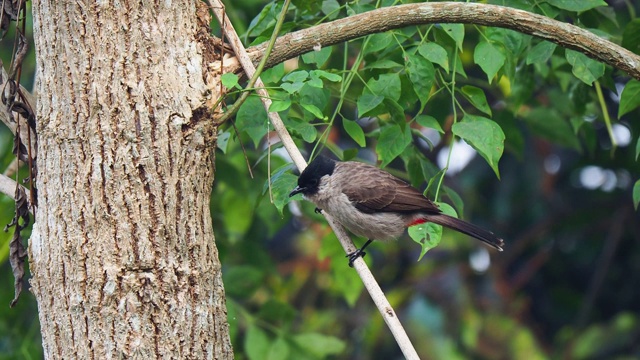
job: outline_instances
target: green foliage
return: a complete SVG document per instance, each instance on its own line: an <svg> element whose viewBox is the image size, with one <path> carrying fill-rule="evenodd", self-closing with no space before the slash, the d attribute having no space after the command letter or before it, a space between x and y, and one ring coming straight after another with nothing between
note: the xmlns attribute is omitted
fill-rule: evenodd
<svg viewBox="0 0 640 360"><path fill-rule="evenodd" d="M443 230L442 226L431 223L425 223L409 227L408 232L412 240L421 245L421 250L418 261L422 259L425 254L430 250L436 247L440 243ZM445 203L437 203L438 206L443 213L452 216L457 217L455 210L449 205Z"/></svg>
<svg viewBox="0 0 640 360"><path fill-rule="evenodd" d="M579 1L573 0L547 0L548 3L558 8L566 10L579 12L588 10L596 7L603 6L607 6L607 3L603 0L583 0Z"/></svg>
<svg viewBox="0 0 640 360"><path fill-rule="evenodd" d="M451 129L453 133L463 139L477 151L489 164L499 178L498 162L503 153L505 136L501 128L494 122L481 116L465 115L462 122L454 124Z"/></svg>
<svg viewBox="0 0 640 360"><path fill-rule="evenodd" d="M618 117L621 117L626 114L640 106L640 82L636 80L630 80L623 89L620 100L620 105L618 113Z"/></svg>
<svg viewBox="0 0 640 360"><path fill-rule="evenodd" d="M579 52L568 49L566 51L566 57L568 61L572 66L572 70L573 74L588 85L590 85L604 74L605 66L601 63L591 59Z"/></svg>
<svg viewBox="0 0 640 360"><path fill-rule="evenodd" d="M474 60L476 64L478 64L487 75L490 83L505 63L506 57L504 54L504 48L498 44L482 41L476 47L474 53Z"/></svg>
<svg viewBox="0 0 640 360"><path fill-rule="evenodd" d="M392 30L340 45L321 48L304 55L294 68L280 66L266 71L264 78L274 103L270 110L279 112L298 146L312 156L326 149L343 161L358 156L370 159L421 188L448 213L467 218L472 214L488 217L484 222L505 224L495 232L505 233L508 253L516 235L527 231L545 213L552 212L545 203L550 195L537 194L538 188L553 182L539 164L549 159L531 160L543 150L548 158L568 152L584 159L578 164L562 156L559 178L577 182L579 168L602 158L609 136L603 125L603 109L591 84L597 80L607 92L615 93L614 76L622 76L583 54L540 39L504 29L458 24L435 24ZM347 327L339 320L355 306L363 307L362 285L355 273L346 269L343 249L319 216L312 205L298 197L287 197L297 178L278 162L271 166L271 194L274 204L270 204L266 177L261 180L261 198L253 212L258 217L247 230L247 238L257 228L274 230L301 208L304 220L315 223L302 233L293 248L306 265L279 275L270 261L262 260L268 270L257 290L240 298L244 320L234 325L241 328L234 340L237 352L281 358L342 356L349 359L354 352L352 341L336 340L349 338ZM465 310L447 326L433 327L422 339L434 338L419 345L423 353L437 354L439 358L495 357L516 358L546 358L554 353L540 344L556 341L559 349L569 342L552 336L544 339L525 322L503 315L479 311L472 286L461 285L464 296L451 295ZM622 39L623 46L638 51L637 20L608 8L603 0L576 1L562 0L535 2L520 0L495 0L487 2L518 8L577 25L609 39ZM316 2L295 1L289 15L293 30L395 4L391 1L340 2L328 0ZM384 279L405 279L407 271L419 273L415 278L431 278L430 273L447 265L426 261L418 265L392 260L401 252L416 250L401 241L393 245L372 244L365 261L376 264L385 262ZM412 258L429 258L433 254L472 246L464 238L431 223L410 227L409 234L421 247ZM453 310L428 306L418 313L410 309L426 297L416 293L412 275L407 288L392 281L389 296L409 313L443 321ZM326 307L309 312L309 302L296 303L284 320L266 310L268 294L278 298L278 304L289 303L305 282L322 294ZM378 317L372 314L364 338L366 358L394 358L398 353L378 353L376 349L395 348ZM455 177L449 177L449 160L445 166L435 164L438 151L451 160L450 145L462 138L480 156ZM249 140L257 147L269 128L265 114L250 107L242 117L238 115L240 138ZM637 82L632 79L621 94L617 122L627 125L635 138L639 132L637 126L623 120L638 112ZM252 22L249 35L255 43L267 38L278 6L271 2ZM237 138L230 136L226 153L237 151ZM262 172L267 149L259 148ZM257 267L253 259L258 253L254 247L247 261ZM535 248L522 245L534 253L546 243L541 241ZM627 166L629 176L635 179L640 175ZM530 301L527 294L514 301ZM633 155L640 156L639 140ZM255 344L245 341L250 334ZM497 348L486 344L507 344Z"/></svg>
<svg viewBox="0 0 640 360"><path fill-rule="evenodd" d="M461 88L462 92L475 108L490 116L491 116L491 109L488 103L484 91L481 89L470 85L466 85Z"/></svg>
<svg viewBox="0 0 640 360"><path fill-rule="evenodd" d="M239 79L237 75L232 73L226 73L221 76L221 81L223 85L229 89L238 87L238 81Z"/></svg>
<svg viewBox="0 0 640 360"><path fill-rule="evenodd" d="M421 102L423 107L425 106L435 79L435 70L433 64L425 58L419 55L415 55L407 53L405 58L406 62L405 64L406 70L413 85L413 89L418 96Z"/></svg>
<svg viewBox="0 0 640 360"><path fill-rule="evenodd" d="M424 43L419 45L417 49L419 54L421 55L426 59L441 66L446 73L450 72L449 71L449 61L448 57L447 52L443 47L436 43L431 42L429 43Z"/></svg>
<svg viewBox="0 0 640 360"><path fill-rule="evenodd" d="M356 121L346 120L348 119L343 119L343 126L347 134L361 147L365 147L366 145L365 135L364 132L360 126Z"/></svg>

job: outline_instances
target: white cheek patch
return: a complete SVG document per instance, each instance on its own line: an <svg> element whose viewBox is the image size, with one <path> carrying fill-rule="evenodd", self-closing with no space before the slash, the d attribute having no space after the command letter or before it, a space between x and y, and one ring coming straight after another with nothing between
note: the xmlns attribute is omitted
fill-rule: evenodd
<svg viewBox="0 0 640 360"><path fill-rule="evenodd" d="M332 187L332 180L329 175L325 175L320 178L320 179L318 187L318 195L321 195L329 193Z"/></svg>

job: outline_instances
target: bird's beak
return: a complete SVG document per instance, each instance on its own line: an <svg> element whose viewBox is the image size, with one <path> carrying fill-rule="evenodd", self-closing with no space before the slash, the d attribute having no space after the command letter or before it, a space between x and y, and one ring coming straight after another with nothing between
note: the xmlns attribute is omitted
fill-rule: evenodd
<svg viewBox="0 0 640 360"><path fill-rule="evenodd" d="M295 195L304 191L306 189L299 186L295 186L297 187L293 189L293 190L289 195L289 197L291 197Z"/></svg>

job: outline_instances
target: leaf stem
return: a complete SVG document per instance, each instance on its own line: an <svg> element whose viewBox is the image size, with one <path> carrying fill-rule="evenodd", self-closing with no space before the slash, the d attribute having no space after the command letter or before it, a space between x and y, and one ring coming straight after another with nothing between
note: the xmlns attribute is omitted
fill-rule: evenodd
<svg viewBox="0 0 640 360"><path fill-rule="evenodd" d="M246 100L251 93L252 92L247 90L253 88L257 81L267 62L269 56L273 48L285 18L289 6L290 0L285 0L282 10L278 18L263 57L256 68L256 71L239 97L233 105L219 118L218 123L224 123L238 111L240 107ZM213 109L217 108L223 97L221 97L216 103Z"/></svg>
<svg viewBox="0 0 640 360"><path fill-rule="evenodd" d="M608 110L599 81L594 82L598 99L609 136L612 146L610 155L613 156L618 145L615 138L612 128L611 120L609 114Z"/></svg>
<svg viewBox="0 0 640 360"><path fill-rule="evenodd" d="M451 86L450 90L453 115L453 122L456 123L457 121L457 114L456 105L457 101L455 97L456 71L457 62L456 59L453 59L452 75ZM443 180L449 167L455 142L455 136L452 132L451 142L448 155L446 164L438 182L435 196L434 201L438 201L439 197L439 194Z"/></svg>

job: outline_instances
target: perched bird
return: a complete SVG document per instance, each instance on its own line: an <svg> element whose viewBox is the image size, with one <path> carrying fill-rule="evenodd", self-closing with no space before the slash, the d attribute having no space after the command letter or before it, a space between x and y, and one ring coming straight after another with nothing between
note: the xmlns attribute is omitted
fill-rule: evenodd
<svg viewBox="0 0 640 360"><path fill-rule="evenodd" d="M407 227L428 222L438 224L460 232L475 238L502 252L503 240L491 232L464 221L445 214L421 192L404 181L376 167L364 163L348 161L340 162L318 155L298 177L298 186L290 193L290 197L300 193L317 206L316 211L325 211L354 234L368 238L367 242L359 249L347 255L350 267L358 257L365 255L364 249L374 240L389 240L400 237Z"/></svg>

